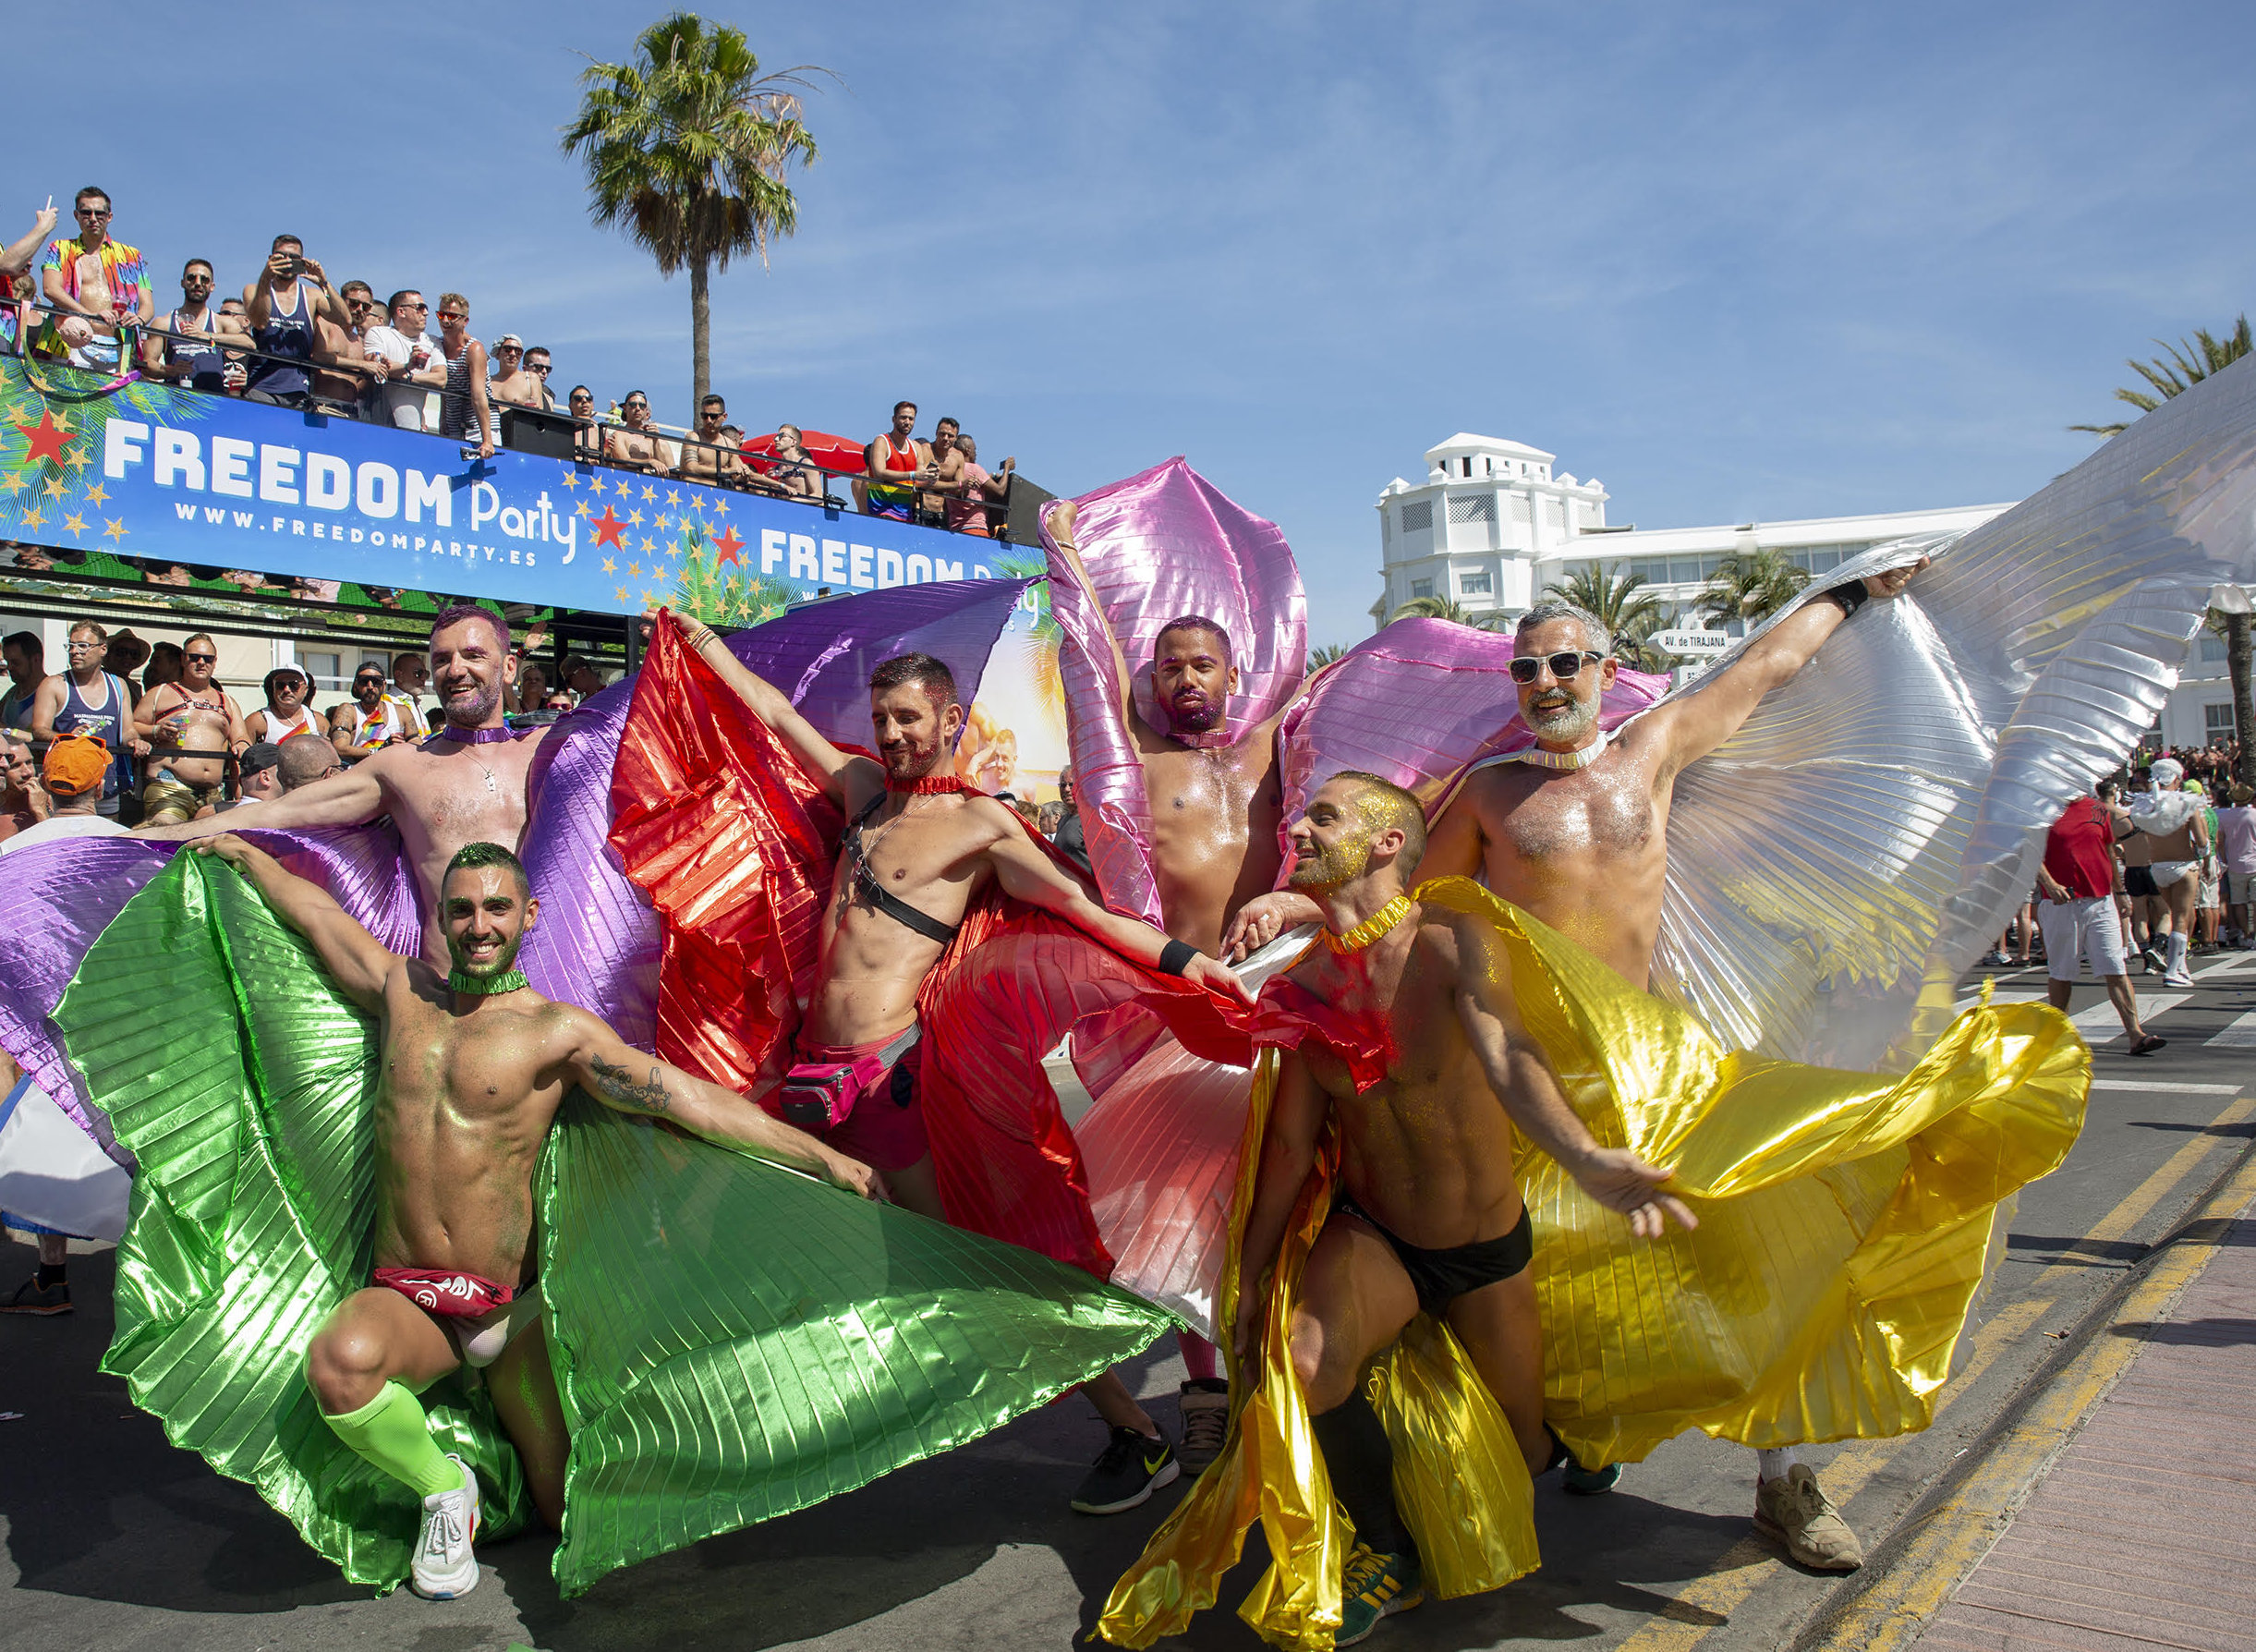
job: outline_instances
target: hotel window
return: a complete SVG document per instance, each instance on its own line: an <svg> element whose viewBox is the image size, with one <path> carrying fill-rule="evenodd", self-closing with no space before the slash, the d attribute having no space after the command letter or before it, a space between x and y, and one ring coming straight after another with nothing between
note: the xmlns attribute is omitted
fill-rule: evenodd
<svg viewBox="0 0 2256 1652"><path fill-rule="evenodd" d="M1429 578L1411 580L1410 585L1411 600L1430 599L1433 595L1433 580Z"/></svg>
<svg viewBox="0 0 2256 1652"><path fill-rule="evenodd" d="M1463 573L1459 576L1459 589L1461 595L1492 595L1492 575L1488 570L1476 573Z"/></svg>
<svg viewBox="0 0 2256 1652"><path fill-rule="evenodd" d="M1494 521L1494 496L1489 494L1452 496L1449 501L1449 521L1459 525Z"/></svg>
<svg viewBox="0 0 2256 1652"><path fill-rule="evenodd" d="M2218 663L2226 661L2227 651L2225 638L2205 631L2201 638L2200 661L2204 663Z"/></svg>
<svg viewBox="0 0 2256 1652"><path fill-rule="evenodd" d="M2231 739L2235 733L2233 708L2230 702L2205 704L2204 709L2205 735L2210 742Z"/></svg>

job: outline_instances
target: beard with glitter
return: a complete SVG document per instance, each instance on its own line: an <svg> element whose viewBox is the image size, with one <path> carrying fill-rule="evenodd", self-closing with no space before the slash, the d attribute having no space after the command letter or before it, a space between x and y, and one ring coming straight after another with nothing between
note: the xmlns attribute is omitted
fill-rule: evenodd
<svg viewBox="0 0 2256 1652"><path fill-rule="evenodd" d="M881 748L881 754L889 784L907 784L926 778L937 769L944 754L941 742L937 738L928 744L904 738L897 744Z"/></svg>
<svg viewBox="0 0 2256 1652"><path fill-rule="evenodd" d="M490 957L474 961L466 954L466 943L468 938L458 939L451 934L446 937L453 970L473 979L491 979L505 974L514 968L524 941L524 935L521 929L516 936L497 947Z"/></svg>
<svg viewBox="0 0 2256 1652"><path fill-rule="evenodd" d="M1365 822L1328 845L1320 846L1316 856L1297 862L1288 881L1289 887L1305 892L1333 890L1362 876L1367 869L1375 831Z"/></svg>
<svg viewBox="0 0 2256 1652"><path fill-rule="evenodd" d="M469 686L456 690L445 698L443 710L447 722L455 727L472 729L482 727L501 704L502 689L499 682L480 682L473 678Z"/></svg>
<svg viewBox="0 0 2256 1652"><path fill-rule="evenodd" d="M1524 710L1525 720L1538 738L1570 746L1585 739L1597 726L1600 707L1594 701L1585 703L1565 688L1552 688L1534 698Z"/></svg>
<svg viewBox="0 0 2256 1652"><path fill-rule="evenodd" d="M1197 689L1184 689L1168 702L1167 710L1172 730L1179 736L1203 735L1212 734L1222 725L1227 712L1227 700L1215 701Z"/></svg>

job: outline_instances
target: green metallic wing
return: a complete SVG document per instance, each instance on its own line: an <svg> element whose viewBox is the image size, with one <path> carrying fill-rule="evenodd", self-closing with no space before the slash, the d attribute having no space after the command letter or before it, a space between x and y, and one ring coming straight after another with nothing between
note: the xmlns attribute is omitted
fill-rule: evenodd
<svg viewBox="0 0 2256 1652"><path fill-rule="evenodd" d="M1162 1310L1048 1258L861 1199L793 1172L602 1109L575 1090L561 1111L541 1171L541 1272L552 1357L573 1437L556 1578L566 1594L579 1594L612 1569L823 1500L906 1464L968 1441L1138 1351L1173 1323ZM176 1441L254 1486L353 1581L388 1586L404 1578L418 1513L412 1496L346 1452L321 1421L300 1374L302 1350L332 1306L369 1277L375 1028L331 990L309 950L233 871L185 854L129 903L91 951L55 1017L93 1096L143 1166L118 1269L117 1336L105 1361ZM503 1537L529 1517L519 1469L479 1383L452 1378L423 1396L443 1445L479 1467L488 1493L487 1533Z"/></svg>

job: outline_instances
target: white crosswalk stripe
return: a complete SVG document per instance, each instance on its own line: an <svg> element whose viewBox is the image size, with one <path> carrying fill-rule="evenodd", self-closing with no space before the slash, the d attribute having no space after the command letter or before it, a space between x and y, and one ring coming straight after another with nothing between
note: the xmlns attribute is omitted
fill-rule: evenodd
<svg viewBox="0 0 2256 1652"><path fill-rule="evenodd" d="M2111 1002L2103 997L2098 1002L2075 1012L2069 1019L2095 1047L2123 1040L2120 1020ZM2191 994L2182 991L2141 992L2136 1000L2141 1024L2150 1027L2156 1019L2189 999ZM2000 991L1993 994L1993 1003L2043 1002L2044 995L2020 991ZM1960 1011L1973 1007L1979 999L1970 998L1958 1004Z"/></svg>
<svg viewBox="0 0 2256 1652"><path fill-rule="evenodd" d="M2256 1010L2239 1015L2224 1028L2205 1040L2205 1047L2256 1048Z"/></svg>

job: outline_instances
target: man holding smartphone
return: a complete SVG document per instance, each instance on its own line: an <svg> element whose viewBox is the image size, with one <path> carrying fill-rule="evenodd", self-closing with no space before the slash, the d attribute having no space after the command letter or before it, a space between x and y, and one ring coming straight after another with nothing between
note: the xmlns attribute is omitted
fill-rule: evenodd
<svg viewBox="0 0 2256 1652"><path fill-rule="evenodd" d="M351 315L342 298L334 291L319 262L305 257L301 238L285 234L275 237L269 258L256 284L245 289L246 307L259 357L253 360L245 393L246 398L292 407L304 407L310 393L307 370L290 363L309 361L314 352L317 313L344 328L351 325Z"/></svg>

